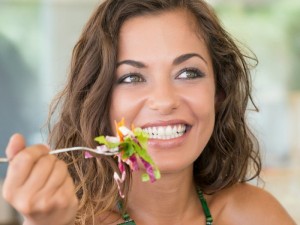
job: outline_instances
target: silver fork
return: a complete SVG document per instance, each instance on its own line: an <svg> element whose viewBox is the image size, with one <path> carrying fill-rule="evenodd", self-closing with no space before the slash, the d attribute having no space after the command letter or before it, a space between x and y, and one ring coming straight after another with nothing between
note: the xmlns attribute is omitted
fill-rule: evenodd
<svg viewBox="0 0 300 225"><path fill-rule="evenodd" d="M70 147L72 148L67 148L52 150L48 153L51 154L56 154L65 152L74 151L85 151L92 152L96 154L103 155L111 156L117 153L119 151L116 149L111 149L107 151L106 149L106 151L101 148L94 149L86 147ZM0 158L0 163L5 163L9 162L8 158Z"/></svg>

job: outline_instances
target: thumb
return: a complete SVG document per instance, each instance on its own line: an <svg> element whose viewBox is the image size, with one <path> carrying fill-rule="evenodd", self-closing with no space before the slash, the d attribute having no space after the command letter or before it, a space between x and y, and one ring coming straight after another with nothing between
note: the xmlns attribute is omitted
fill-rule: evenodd
<svg viewBox="0 0 300 225"><path fill-rule="evenodd" d="M16 134L12 135L7 146L6 151L7 159L8 157L9 161L13 159L18 153L19 152L26 147L25 141L24 137L20 134Z"/></svg>

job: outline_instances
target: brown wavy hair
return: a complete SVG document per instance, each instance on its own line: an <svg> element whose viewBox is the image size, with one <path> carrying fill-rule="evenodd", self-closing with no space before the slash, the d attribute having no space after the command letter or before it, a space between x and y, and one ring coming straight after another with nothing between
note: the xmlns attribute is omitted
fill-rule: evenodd
<svg viewBox="0 0 300 225"><path fill-rule="evenodd" d="M123 23L130 18L147 14L157 14L167 11L179 9L186 10L194 17L199 29L199 34L205 41L212 59L216 84L217 95L219 99L217 105L214 131L207 146L194 164L194 177L196 185L207 193L213 193L239 182L245 182L258 176L261 169L261 163L256 139L249 129L246 123L246 112L249 101L253 104L255 110L257 110L251 96L250 68L249 59L256 61L255 57L249 57L243 54L232 38L222 27L212 8L205 1L198 0L108 0L100 4L87 23L78 42L73 51L68 82L63 90L52 103L49 119L50 142L53 148L60 148L74 146L83 146L96 147L94 138L101 134L112 135L109 114L112 90L117 60L119 30ZM113 172L117 165L114 159L107 157L85 159L82 152L66 153L59 155L67 164L74 181L80 205L76 224L84 224L88 221L94 221L95 217L109 211L114 211L119 198L117 187L112 177ZM130 178L125 182L125 194L130 189Z"/></svg>

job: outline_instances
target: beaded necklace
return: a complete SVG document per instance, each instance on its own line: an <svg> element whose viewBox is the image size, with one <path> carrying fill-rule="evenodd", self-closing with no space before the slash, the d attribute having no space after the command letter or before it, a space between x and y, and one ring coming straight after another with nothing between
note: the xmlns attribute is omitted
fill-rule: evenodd
<svg viewBox="0 0 300 225"><path fill-rule="evenodd" d="M206 220L206 225L213 225L213 219L212 217L207 203L202 192L203 191L198 190L198 196L202 206L204 214L205 214ZM118 224L119 225L136 225L136 224L134 220L130 218L129 214L125 212L122 216L125 222ZM122 205L121 204L117 204L119 205L119 209L122 209Z"/></svg>

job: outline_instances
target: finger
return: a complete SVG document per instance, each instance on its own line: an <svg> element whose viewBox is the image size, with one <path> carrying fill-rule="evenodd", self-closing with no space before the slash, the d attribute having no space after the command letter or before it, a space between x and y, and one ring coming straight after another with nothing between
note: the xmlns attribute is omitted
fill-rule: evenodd
<svg viewBox="0 0 300 225"><path fill-rule="evenodd" d="M63 184L69 175L67 168L67 165L61 160L57 160L51 173L49 178L47 180L43 187L40 191L39 195L48 195L52 196Z"/></svg>
<svg viewBox="0 0 300 225"><path fill-rule="evenodd" d="M35 211L38 212L48 213L56 211L59 212L66 212L65 210L69 208L77 208L78 200L75 194L75 190L74 185L72 180L69 175L61 184L52 194L48 193L46 194L48 195L39 195L36 199Z"/></svg>
<svg viewBox="0 0 300 225"><path fill-rule="evenodd" d="M6 151L7 158L10 160L12 160L16 154L20 151L26 147L24 146L26 146L24 137L20 134L16 134L12 135L7 146Z"/></svg>
<svg viewBox="0 0 300 225"><path fill-rule="evenodd" d="M49 153L49 148L48 148L44 145L34 145L19 152L13 159L9 164L9 165L5 182L10 188L16 188L22 186L28 178L35 164L42 156L50 154Z"/></svg>
<svg viewBox="0 0 300 225"><path fill-rule="evenodd" d="M47 183L48 179L49 179L58 159L55 156L47 154L47 155L42 156L35 164L30 173L29 176L26 181L23 185L23 190L30 195L31 194L35 194L41 190Z"/></svg>
<svg viewBox="0 0 300 225"><path fill-rule="evenodd" d="M62 186L55 192L53 196L53 200L55 201L57 207L61 209L65 209L67 208L78 204L78 200L75 191L75 187L72 178L69 176L68 176Z"/></svg>

